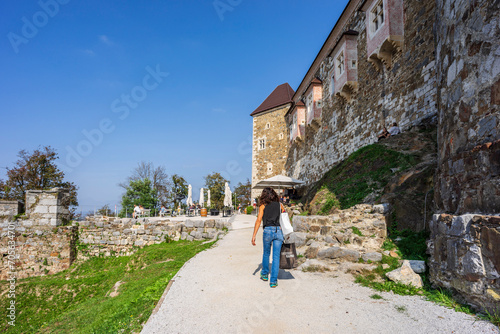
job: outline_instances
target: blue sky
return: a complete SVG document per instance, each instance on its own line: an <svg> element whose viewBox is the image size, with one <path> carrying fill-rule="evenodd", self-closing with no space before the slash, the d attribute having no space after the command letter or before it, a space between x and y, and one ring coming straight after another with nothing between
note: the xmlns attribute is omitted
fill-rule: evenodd
<svg viewBox="0 0 500 334"><path fill-rule="evenodd" d="M317 0L305 1L284 0L274 1L225 0L209 1L95 1L57 0L25 1L5 0L0 3L0 112L2 122L0 167L12 167L21 149L32 150L40 146L51 145L60 155L59 165L68 179L79 186L80 209L85 211L107 204L118 205L123 191L117 184L125 180L140 160L165 166L169 174L181 174L193 187L196 200L204 183L203 176L215 171L220 172L230 179L232 187L251 177L251 142L252 120L249 114L280 84L286 82L296 89L348 1ZM5 169L0 168L0 178L5 178Z"/></svg>

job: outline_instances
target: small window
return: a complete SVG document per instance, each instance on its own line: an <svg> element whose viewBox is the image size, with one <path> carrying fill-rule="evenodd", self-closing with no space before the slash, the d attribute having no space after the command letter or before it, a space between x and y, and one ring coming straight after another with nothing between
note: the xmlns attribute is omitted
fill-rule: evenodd
<svg viewBox="0 0 500 334"><path fill-rule="evenodd" d="M344 73L345 66L344 59L344 55L343 50L338 57L337 60L337 67L339 75L342 75L343 71Z"/></svg>
<svg viewBox="0 0 500 334"><path fill-rule="evenodd" d="M279 138L281 141L284 137L284 134L282 133L279 134Z"/></svg>
<svg viewBox="0 0 500 334"><path fill-rule="evenodd" d="M270 124L269 121L266 125L266 129L270 129Z"/></svg>
<svg viewBox="0 0 500 334"><path fill-rule="evenodd" d="M384 21L384 15L383 0L381 0L374 8L371 13L372 19L372 31L375 32L381 27Z"/></svg>
<svg viewBox="0 0 500 334"><path fill-rule="evenodd" d="M355 69L357 64L356 65L356 60L352 60L351 63L351 68L354 69Z"/></svg>
<svg viewBox="0 0 500 334"><path fill-rule="evenodd" d="M266 145L265 140L266 139L260 139L259 142L259 150L261 150L265 149L265 143Z"/></svg>
<svg viewBox="0 0 500 334"><path fill-rule="evenodd" d="M272 174L273 166L273 164L271 163L267 163L267 172L268 176L270 174Z"/></svg>

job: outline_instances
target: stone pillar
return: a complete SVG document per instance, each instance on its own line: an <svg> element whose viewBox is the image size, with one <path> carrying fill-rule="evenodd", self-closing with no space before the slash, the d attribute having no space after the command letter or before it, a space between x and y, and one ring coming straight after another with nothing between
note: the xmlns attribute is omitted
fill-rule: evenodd
<svg viewBox="0 0 500 334"><path fill-rule="evenodd" d="M28 190L26 194L26 214L30 220L36 220L39 225L47 225L56 226L65 225L69 222L70 216L69 208L70 198L69 190L60 188L53 188L49 190Z"/></svg>

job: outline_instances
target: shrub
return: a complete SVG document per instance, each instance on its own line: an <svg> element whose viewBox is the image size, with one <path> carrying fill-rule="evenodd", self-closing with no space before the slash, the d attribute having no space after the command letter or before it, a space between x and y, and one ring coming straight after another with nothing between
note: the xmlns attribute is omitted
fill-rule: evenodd
<svg viewBox="0 0 500 334"><path fill-rule="evenodd" d="M251 214L252 213L254 209L253 206L247 206L246 210L247 214Z"/></svg>

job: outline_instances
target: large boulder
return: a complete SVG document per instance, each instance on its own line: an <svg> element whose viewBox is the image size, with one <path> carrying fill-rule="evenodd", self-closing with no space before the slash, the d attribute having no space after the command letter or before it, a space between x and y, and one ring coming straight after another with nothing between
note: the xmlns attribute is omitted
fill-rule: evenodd
<svg viewBox="0 0 500 334"><path fill-rule="evenodd" d="M390 272L386 273L386 275L390 280L407 285L413 285L414 287L421 288L423 284L421 277L412 270L409 260L404 260L401 267Z"/></svg>
<svg viewBox="0 0 500 334"><path fill-rule="evenodd" d="M409 260L410 265L413 271L418 274L424 273L426 270L426 266L425 261L415 260Z"/></svg>

